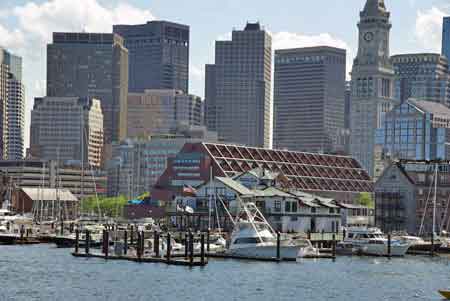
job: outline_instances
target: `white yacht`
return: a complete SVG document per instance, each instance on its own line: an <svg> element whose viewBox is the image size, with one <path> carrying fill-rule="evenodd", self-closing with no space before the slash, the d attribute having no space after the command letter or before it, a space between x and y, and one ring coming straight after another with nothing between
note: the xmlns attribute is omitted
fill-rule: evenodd
<svg viewBox="0 0 450 301"><path fill-rule="evenodd" d="M275 258L277 255L277 243L276 232L270 226L258 209L253 203L242 203L242 211L235 223L227 253L239 256L263 258ZM304 257L318 255L318 251L309 244L305 244L297 245L293 243L280 242L280 257L287 259L296 259L300 257Z"/></svg>
<svg viewBox="0 0 450 301"><path fill-rule="evenodd" d="M362 254L366 255L383 256L388 256L388 240L382 232L377 228L348 228L346 236L344 239L345 242L350 243L355 247L359 248ZM408 250L411 244L407 243L401 242L397 240L391 240L391 256L404 256Z"/></svg>

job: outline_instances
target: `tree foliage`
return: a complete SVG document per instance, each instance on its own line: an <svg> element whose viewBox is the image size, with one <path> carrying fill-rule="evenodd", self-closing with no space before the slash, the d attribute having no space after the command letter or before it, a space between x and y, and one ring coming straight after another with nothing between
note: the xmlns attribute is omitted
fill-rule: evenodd
<svg viewBox="0 0 450 301"><path fill-rule="evenodd" d="M374 208L374 201L371 193L367 192L361 192L356 200L356 202L360 205L365 206L369 208Z"/></svg>
<svg viewBox="0 0 450 301"><path fill-rule="evenodd" d="M101 214L105 216L114 217L121 216L123 211L123 207L128 203L127 198L124 196L106 198L108 197L100 197L97 199L94 195L93 197L89 197L85 199L81 202L81 211L84 213L94 213L99 214L99 209L100 207Z"/></svg>

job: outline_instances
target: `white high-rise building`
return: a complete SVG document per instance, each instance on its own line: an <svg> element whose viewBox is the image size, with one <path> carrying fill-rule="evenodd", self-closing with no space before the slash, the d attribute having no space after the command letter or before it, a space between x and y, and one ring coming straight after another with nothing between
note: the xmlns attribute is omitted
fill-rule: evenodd
<svg viewBox="0 0 450 301"><path fill-rule="evenodd" d="M384 114L390 111L397 102L393 97L394 85L394 69L390 59L389 48L389 38L391 26L390 15L385 6L384 0L367 0L364 9L360 14L359 31L359 43L358 54L354 61L352 71L351 122L350 152L363 166L372 177L375 171L375 143L376 129L380 127Z"/></svg>

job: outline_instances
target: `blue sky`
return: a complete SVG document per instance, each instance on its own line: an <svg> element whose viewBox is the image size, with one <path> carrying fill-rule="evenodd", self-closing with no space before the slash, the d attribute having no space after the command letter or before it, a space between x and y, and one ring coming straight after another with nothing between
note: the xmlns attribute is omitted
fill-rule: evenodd
<svg viewBox="0 0 450 301"><path fill-rule="evenodd" d="M219 38L227 38L233 28L240 29L244 26L246 21L258 21L273 34L275 48L283 48L319 45L327 45L348 48L349 69L357 48L357 20L366 0L286 0L280 1L254 0L91 0L0 0L0 45L24 57L24 69L27 100L27 113L31 110L34 97L45 95L45 45L50 40L52 31L111 31L112 23L141 23L151 19L163 19L191 25L191 63L190 86L191 92L203 96L204 91L204 64L214 62L214 41ZM391 34L391 54L411 52L440 52L441 17L450 13L450 0L384 0L391 14L393 28Z"/></svg>

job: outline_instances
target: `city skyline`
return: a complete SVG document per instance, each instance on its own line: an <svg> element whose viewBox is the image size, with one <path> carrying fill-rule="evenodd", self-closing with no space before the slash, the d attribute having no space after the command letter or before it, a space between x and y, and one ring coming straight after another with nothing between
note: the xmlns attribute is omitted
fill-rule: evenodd
<svg viewBox="0 0 450 301"><path fill-rule="evenodd" d="M24 82L27 89L26 131L25 144L29 142L28 136L30 115L34 97L45 96L45 46L50 42L53 31L75 31L112 32L112 24L138 24L153 20L166 20L189 25L191 30L190 71L190 92L204 97L204 65L214 62L214 41L228 39L232 29L242 27L246 21L259 21L272 35L274 43L273 50L295 47L326 45L347 49L347 78L350 71L351 63L356 54L357 40L357 30L355 22L366 1L358 0L349 0L344 7L341 0L326 1L329 9L322 11L324 0L306 4L289 1L280 7L276 4L265 3L255 12L252 0L241 5L238 1L218 2L199 2L189 6L185 3L174 5L174 1L154 1L148 7L144 1L138 0L124 2L95 0L80 1L85 5L65 0L40 0L31 2L23 0L5 0L0 5L0 44L15 54L24 56ZM450 12L450 6L444 1L392 1L387 1L393 19L391 54L422 52L440 52L441 47L440 42L442 17ZM298 10L298 14L291 13Z"/></svg>

